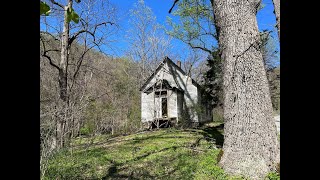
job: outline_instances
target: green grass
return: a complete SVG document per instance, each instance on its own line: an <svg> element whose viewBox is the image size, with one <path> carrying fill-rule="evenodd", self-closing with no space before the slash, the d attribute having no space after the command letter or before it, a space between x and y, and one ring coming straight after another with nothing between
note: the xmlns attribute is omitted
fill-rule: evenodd
<svg viewBox="0 0 320 180"><path fill-rule="evenodd" d="M274 172L270 172L267 176L267 179L272 180L280 180L280 177L278 173Z"/></svg>
<svg viewBox="0 0 320 180"><path fill-rule="evenodd" d="M214 127L208 127L201 129L187 129L183 130L171 129L167 129L124 136L113 137L107 136L99 136L93 139L85 138L74 139L72 148L63 150L56 154L49 160L49 164L44 179L142 179L195 179L204 180L215 179L219 180L228 179L242 179L234 177L228 177L224 172L217 164L217 159L223 140L222 127L215 124Z"/></svg>

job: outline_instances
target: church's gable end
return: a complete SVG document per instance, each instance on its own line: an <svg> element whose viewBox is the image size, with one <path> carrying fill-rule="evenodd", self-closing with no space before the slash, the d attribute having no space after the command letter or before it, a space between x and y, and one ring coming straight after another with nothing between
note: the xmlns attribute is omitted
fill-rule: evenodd
<svg viewBox="0 0 320 180"><path fill-rule="evenodd" d="M141 87L140 90L144 92L154 85L157 81L157 79L166 79L170 86L181 90L180 86L176 79L176 78L173 77L174 75L179 74L185 76L186 74L182 69L175 64L172 60L167 57L165 57L163 61L160 63L156 69L151 75L145 82ZM180 79L184 77L179 77Z"/></svg>
<svg viewBox="0 0 320 180"><path fill-rule="evenodd" d="M191 77L187 76L185 72L177 65L173 61L166 57L159 65L153 73L140 88L141 94L141 114L142 122L155 123L159 120L172 121L178 122L180 118L180 120L185 119L193 123L198 123L202 121L202 116L198 113L199 107L199 85Z"/></svg>

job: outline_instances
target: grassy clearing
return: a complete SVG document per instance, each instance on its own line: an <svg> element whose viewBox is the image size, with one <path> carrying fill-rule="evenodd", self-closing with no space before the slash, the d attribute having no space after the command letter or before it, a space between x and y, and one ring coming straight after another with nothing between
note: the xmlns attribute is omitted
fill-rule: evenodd
<svg viewBox="0 0 320 180"><path fill-rule="evenodd" d="M197 179L201 180L212 179L242 179L235 177L228 177L224 172L217 164L217 159L223 140L222 127L216 124L212 127L208 127L201 129L187 129L183 130L171 129L164 129L156 131L117 137L103 136L93 139L88 138L76 139L73 142L73 148L61 151L51 159L44 179L146 179Z"/></svg>

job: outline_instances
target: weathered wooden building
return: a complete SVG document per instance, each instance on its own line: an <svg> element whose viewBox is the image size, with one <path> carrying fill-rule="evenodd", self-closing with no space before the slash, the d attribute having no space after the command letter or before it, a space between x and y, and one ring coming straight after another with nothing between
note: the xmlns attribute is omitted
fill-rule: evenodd
<svg viewBox="0 0 320 180"><path fill-rule="evenodd" d="M163 126L170 124L175 124L180 121L185 123L189 123L192 125L197 125L205 122L212 121L212 109L208 103L203 98L203 94L201 90L201 86L185 73L181 68L181 62L175 63L166 56L153 73L140 88L141 94L141 114L142 122L150 127L151 124L156 127Z"/></svg>

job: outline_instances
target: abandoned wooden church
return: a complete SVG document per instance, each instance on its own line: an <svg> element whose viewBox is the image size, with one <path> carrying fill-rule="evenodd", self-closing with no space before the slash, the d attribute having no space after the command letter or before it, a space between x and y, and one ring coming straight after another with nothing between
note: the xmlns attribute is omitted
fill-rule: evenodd
<svg viewBox="0 0 320 180"><path fill-rule="evenodd" d="M141 113L142 123L147 127L159 127L178 124L176 123L186 123L190 125L195 126L205 122L212 121L212 109L202 96L201 86L184 72L181 68L181 63L179 60L176 64L166 56L153 73L140 88L141 94Z"/></svg>

